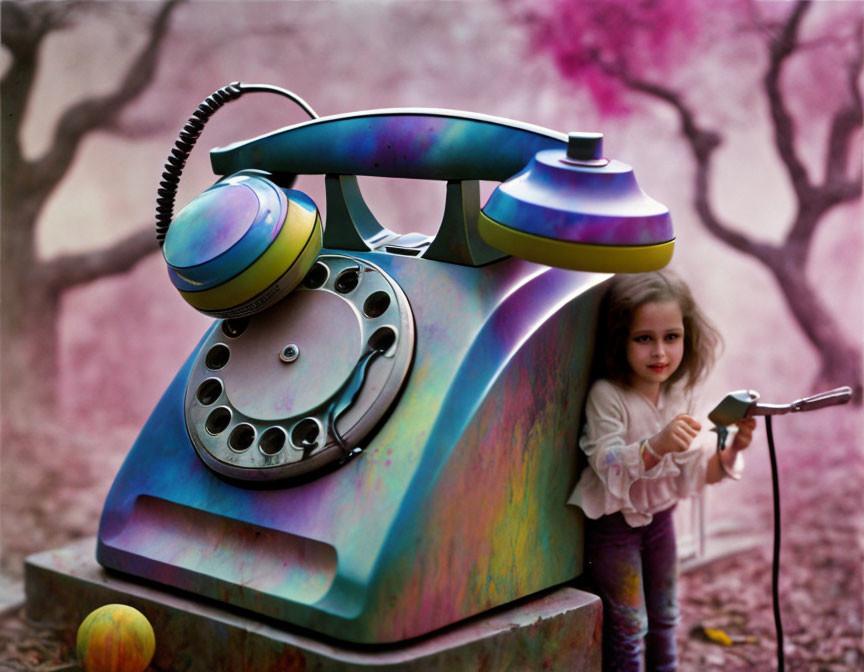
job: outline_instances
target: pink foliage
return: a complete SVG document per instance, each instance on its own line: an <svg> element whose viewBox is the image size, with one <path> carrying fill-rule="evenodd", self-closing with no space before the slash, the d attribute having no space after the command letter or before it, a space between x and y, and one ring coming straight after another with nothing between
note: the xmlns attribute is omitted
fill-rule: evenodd
<svg viewBox="0 0 864 672"><path fill-rule="evenodd" d="M749 0L728 0L722 3L709 3L702 0L549 0L541 4L528 0L503 0L530 31L533 50L550 54L563 78L587 90L603 115L621 115L630 111L628 88L620 79L621 75L662 85L671 82L675 74L700 61L702 55L720 40L749 35L767 42L792 9L792 2L753 2ZM803 48L792 62L783 84L796 94L790 97L794 112L804 115L818 115L846 96L845 67L854 44L855 19L864 13L864 3L844 3L842 11L832 2L831 12L819 7L809 13L800 37ZM767 50L764 58L750 63L758 74L767 64Z"/></svg>
<svg viewBox="0 0 864 672"><path fill-rule="evenodd" d="M695 47L703 24L704 2L677 0L605 0L601 3L582 0L552 0L540 7L526 3L517 11L532 30L532 41L536 50L549 52L564 78L587 88L602 114L617 115L629 111L624 95L625 87L610 72L626 72L638 77L648 76L659 81L686 57L688 50Z"/></svg>

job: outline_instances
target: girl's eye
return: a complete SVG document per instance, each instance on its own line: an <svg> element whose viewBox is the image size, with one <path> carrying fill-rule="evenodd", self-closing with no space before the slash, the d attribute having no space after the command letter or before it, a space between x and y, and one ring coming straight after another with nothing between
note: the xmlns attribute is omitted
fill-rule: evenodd
<svg viewBox="0 0 864 672"><path fill-rule="evenodd" d="M680 338L681 336L682 335L676 333L666 334L666 340L669 341L674 341Z"/></svg>
<svg viewBox="0 0 864 672"><path fill-rule="evenodd" d="M640 335L633 338L634 342L639 343L645 343L650 342L650 336L646 335Z"/></svg>

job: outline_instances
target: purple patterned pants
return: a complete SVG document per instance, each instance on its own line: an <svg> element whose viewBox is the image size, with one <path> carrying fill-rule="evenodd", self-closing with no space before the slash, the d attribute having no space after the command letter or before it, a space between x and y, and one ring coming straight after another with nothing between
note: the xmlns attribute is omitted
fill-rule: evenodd
<svg viewBox="0 0 864 672"><path fill-rule="evenodd" d="M603 602L603 671L608 672L640 672L643 653L648 672L674 672L677 668L675 629L679 616L676 594L677 564L676 544L672 520L673 507L653 516L652 523L643 527L630 527L620 513L603 516L597 520L586 519L586 573Z"/></svg>

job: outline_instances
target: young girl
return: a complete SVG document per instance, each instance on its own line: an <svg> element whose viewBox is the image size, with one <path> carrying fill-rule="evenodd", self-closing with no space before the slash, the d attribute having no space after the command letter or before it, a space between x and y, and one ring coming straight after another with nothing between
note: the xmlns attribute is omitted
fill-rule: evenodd
<svg viewBox="0 0 864 672"><path fill-rule="evenodd" d="M603 670L619 672L640 671L643 652L648 671L669 671L677 669L675 630L679 615L676 594L676 548L671 514L678 500L698 492L707 483L714 483L741 467L739 452L749 445L756 420L741 421L733 443L723 453L723 460L693 443L702 426L693 416L691 392L712 365L721 337L695 304L686 284L669 271L615 276L601 306L597 346L600 376L588 393L580 447L589 460L568 503L581 507L586 516L585 571L600 595L604 605Z"/></svg>

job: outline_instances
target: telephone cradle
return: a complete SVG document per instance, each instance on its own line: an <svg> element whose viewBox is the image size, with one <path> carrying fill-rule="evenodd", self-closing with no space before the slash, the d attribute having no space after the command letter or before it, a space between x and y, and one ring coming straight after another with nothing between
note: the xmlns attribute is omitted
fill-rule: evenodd
<svg viewBox="0 0 864 672"><path fill-rule="evenodd" d="M597 308L609 272L650 270L667 264L674 242L667 209L641 192L628 165L604 159L598 134L564 134L500 118L442 110L398 108L318 118L210 153L219 182L184 208L162 234L170 278L190 305L217 318L162 396L119 471L105 503L97 541L97 560L106 567L346 642L377 645L414 638L577 577L582 571L582 518L564 503L577 478L577 438L591 363ZM356 175L446 180L444 217L436 235L398 234L381 226L362 200ZM289 187L296 174L325 174L327 227L309 196ZM502 182L481 210L478 180Z"/></svg>

